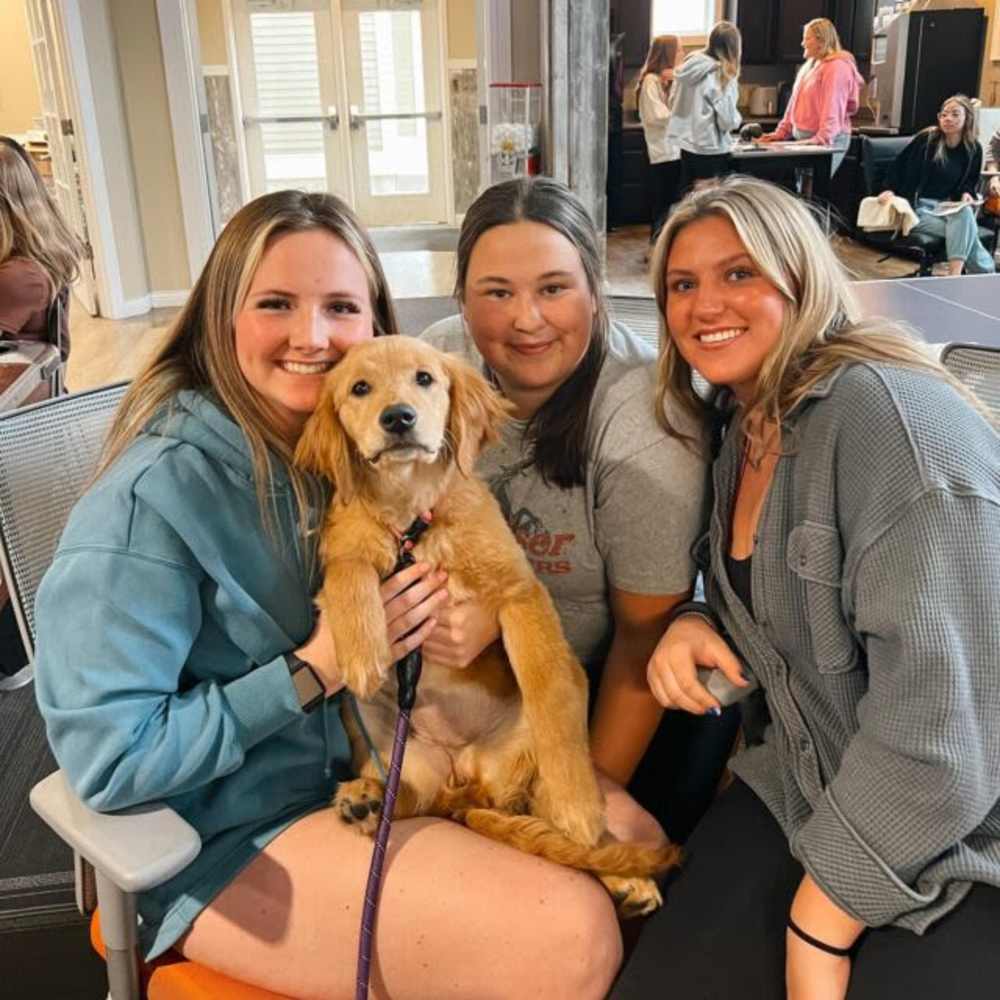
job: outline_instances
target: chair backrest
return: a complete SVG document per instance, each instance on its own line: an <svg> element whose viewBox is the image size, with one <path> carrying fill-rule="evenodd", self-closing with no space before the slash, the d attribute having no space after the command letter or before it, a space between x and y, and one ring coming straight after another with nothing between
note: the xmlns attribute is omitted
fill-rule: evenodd
<svg viewBox="0 0 1000 1000"><path fill-rule="evenodd" d="M996 426L1000 429L1000 348L969 344L953 343L945 347L941 355L941 362L950 372L970 389L991 412Z"/></svg>
<svg viewBox="0 0 1000 1000"><path fill-rule="evenodd" d="M618 320L656 349L659 347L660 319L655 299L646 297L612 295L608 297L608 305L612 319Z"/></svg>
<svg viewBox="0 0 1000 1000"><path fill-rule="evenodd" d="M34 602L38 585L54 554L69 513L94 472L110 422L128 384L120 383L101 388L50 399L29 407L0 414L0 560L24 646L31 661L34 653Z"/></svg>
<svg viewBox="0 0 1000 1000"><path fill-rule="evenodd" d="M889 166L903 148L911 141L911 137L879 137L861 136L861 159L864 184L864 196L878 195L884 188L884 182Z"/></svg>

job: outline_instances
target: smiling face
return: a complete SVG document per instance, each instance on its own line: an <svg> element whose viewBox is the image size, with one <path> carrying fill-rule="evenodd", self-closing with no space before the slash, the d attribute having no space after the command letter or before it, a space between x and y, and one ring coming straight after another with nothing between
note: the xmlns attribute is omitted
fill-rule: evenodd
<svg viewBox="0 0 1000 1000"><path fill-rule="evenodd" d="M785 298L754 263L729 219L715 214L690 223L675 236L666 263L666 322L670 335L682 357L712 384L729 386L742 402L749 398L762 365L780 339L786 306Z"/></svg>
<svg viewBox="0 0 1000 1000"><path fill-rule="evenodd" d="M366 272L347 244L323 228L279 235L268 245L235 321L235 348L240 369L250 386L277 409L282 434L295 441L305 420L317 405L325 376L353 344L373 337L373 315Z"/></svg>
<svg viewBox="0 0 1000 1000"><path fill-rule="evenodd" d="M596 306L579 253L570 241L556 229L536 222L522 221L493 227L481 235L471 251L463 292L463 313L474 342L522 419L530 418L573 373L589 347Z"/></svg>
<svg viewBox="0 0 1000 1000"><path fill-rule="evenodd" d="M822 45L815 31L806 25L803 30L802 40L801 45L805 59L814 59L818 58L822 49Z"/></svg>

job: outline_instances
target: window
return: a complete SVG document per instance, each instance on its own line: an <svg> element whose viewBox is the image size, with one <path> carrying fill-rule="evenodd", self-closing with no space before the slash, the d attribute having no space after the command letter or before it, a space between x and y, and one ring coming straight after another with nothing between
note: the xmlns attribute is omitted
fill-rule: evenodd
<svg viewBox="0 0 1000 1000"><path fill-rule="evenodd" d="M673 34L686 38L705 39L720 16L720 0L653 0L651 26L652 37L661 34Z"/></svg>

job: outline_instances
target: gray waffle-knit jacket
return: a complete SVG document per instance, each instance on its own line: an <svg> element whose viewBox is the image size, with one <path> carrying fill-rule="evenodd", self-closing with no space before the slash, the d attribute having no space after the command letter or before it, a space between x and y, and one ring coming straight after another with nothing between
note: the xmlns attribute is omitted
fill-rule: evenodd
<svg viewBox="0 0 1000 1000"><path fill-rule="evenodd" d="M893 924L921 932L960 902L974 881L1000 886L1000 435L947 384L930 374L880 364L855 364L826 378L790 418L779 463L760 519L752 567L753 621L731 588L722 561L741 458L742 434L728 433L713 470L715 498L710 531L698 544L698 561L706 570L706 599L763 688L772 718L763 744L742 752L733 769L763 800L789 837L791 851L837 904L870 926Z"/></svg>

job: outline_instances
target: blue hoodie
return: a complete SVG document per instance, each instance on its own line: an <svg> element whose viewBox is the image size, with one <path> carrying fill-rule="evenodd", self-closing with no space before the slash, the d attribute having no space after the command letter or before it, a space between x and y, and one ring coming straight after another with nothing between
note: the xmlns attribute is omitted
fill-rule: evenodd
<svg viewBox="0 0 1000 1000"><path fill-rule="evenodd" d="M671 113L667 131L667 138L678 144L683 151L703 155L715 155L729 153L733 144L732 131L740 126L742 119L737 107L738 97L738 83L736 78L729 79L724 86L721 82L718 61L700 50L689 56L675 73L670 102Z"/></svg>
<svg viewBox="0 0 1000 1000"><path fill-rule="evenodd" d="M170 947L218 892L276 835L304 814L326 804L351 766L348 742L339 717L339 695L307 716L301 709L282 655L300 646L311 634L317 571L303 557L296 527L297 507L284 469L275 470L271 536L261 521L246 439L237 425L202 394L182 390L169 413L158 417L75 506L37 597L36 693L55 756L81 800L98 811L111 811L154 800L166 801L200 833L204 848L177 877L139 896L140 940L148 960Z"/></svg>

